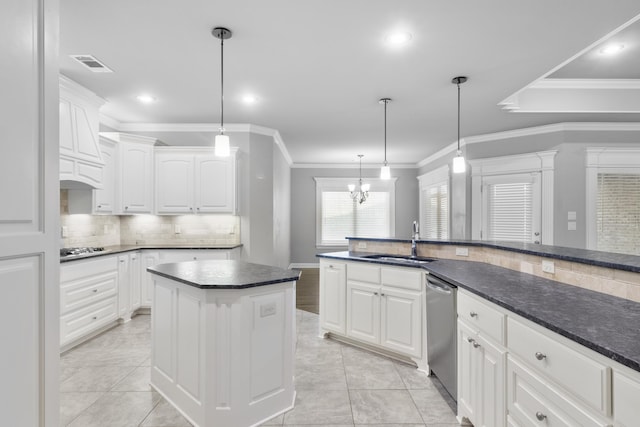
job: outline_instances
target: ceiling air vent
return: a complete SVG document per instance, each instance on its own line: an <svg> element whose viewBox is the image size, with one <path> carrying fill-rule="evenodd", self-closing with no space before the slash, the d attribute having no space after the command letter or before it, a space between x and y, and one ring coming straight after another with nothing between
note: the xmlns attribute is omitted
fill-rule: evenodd
<svg viewBox="0 0 640 427"><path fill-rule="evenodd" d="M103 63L91 55L70 55L70 57L74 59L84 66L91 70L92 72L101 73L110 73L114 72Z"/></svg>

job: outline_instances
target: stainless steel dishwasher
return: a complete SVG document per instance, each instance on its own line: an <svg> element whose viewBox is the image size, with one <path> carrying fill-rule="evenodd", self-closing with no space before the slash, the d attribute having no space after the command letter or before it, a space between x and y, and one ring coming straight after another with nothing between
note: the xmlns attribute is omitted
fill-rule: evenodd
<svg viewBox="0 0 640 427"><path fill-rule="evenodd" d="M428 273L426 290L427 318L427 353L429 367L431 371L440 381L452 397L457 401L457 356L456 333L457 328L456 299L457 287Z"/></svg>

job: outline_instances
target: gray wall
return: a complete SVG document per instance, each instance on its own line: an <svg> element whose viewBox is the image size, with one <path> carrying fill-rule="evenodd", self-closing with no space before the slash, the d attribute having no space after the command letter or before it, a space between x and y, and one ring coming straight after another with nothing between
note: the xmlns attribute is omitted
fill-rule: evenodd
<svg viewBox="0 0 640 427"><path fill-rule="evenodd" d="M292 168L291 175L291 262L296 264L305 263L317 263L316 253L345 250L345 247L327 248L316 248L316 189L314 177L358 177L358 169L332 168ZM391 169L392 177L397 177L396 188L395 237L408 238L411 233L411 225L414 220L418 220L419 207L418 192L417 169ZM379 167L377 168L363 168L362 172L363 178L379 178Z"/></svg>
<svg viewBox="0 0 640 427"><path fill-rule="evenodd" d="M554 245L558 246L586 248L586 171L585 167L586 149L590 147L613 146L640 146L640 132L626 131L561 131L551 133L470 144L464 148L465 156L468 160L529 153L550 150L557 150L554 169ZM466 195L457 199L467 200L466 218L452 218L452 228L461 227L460 221L468 221L471 216L470 189L470 180L467 179ZM419 174L424 174L452 160L453 153L420 168ZM577 213L577 226L575 231L569 231L567 225L567 214L570 210ZM452 185L452 192L456 191L456 187ZM453 199L457 198L456 194L452 194Z"/></svg>

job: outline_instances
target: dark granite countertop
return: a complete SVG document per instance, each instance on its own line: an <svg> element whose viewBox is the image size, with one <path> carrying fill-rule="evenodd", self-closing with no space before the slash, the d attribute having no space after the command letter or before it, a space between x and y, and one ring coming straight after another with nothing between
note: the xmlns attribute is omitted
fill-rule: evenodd
<svg viewBox="0 0 640 427"><path fill-rule="evenodd" d="M276 267L231 260L206 260L202 261L192 261L163 264L146 268L149 272L192 286L205 289L241 289L268 285L299 280L300 271L284 269Z"/></svg>
<svg viewBox="0 0 640 427"><path fill-rule="evenodd" d="M457 245L485 247L504 250L533 255L603 267L635 272L640 272L640 256L599 251L566 247L526 243L510 242L488 241L460 240L427 240L419 239L415 242L427 244L452 245ZM367 238L349 237L346 239L355 241L360 240L388 242L411 243L411 238Z"/></svg>
<svg viewBox="0 0 640 427"><path fill-rule="evenodd" d="M175 250L173 249L180 250L184 249L193 250L228 250L243 246L242 244L236 244L232 245L199 246L191 245L182 245L178 246L168 245L119 245L105 246L103 251L96 252L80 255L59 258L61 263L97 257L140 250Z"/></svg>
<svg viewBox="0 0 640 427"><path fill-rule="evenodd" d="M636 371L640 370L640 303L569 285L488 264L470 261L448 260L442 259L423 265L414 265L410 267L426 269L430 273L496 304L527 319L589 348ZM317 255L321 257L335 259L377 263L383 263L374 259L362 257L363 253L351 252L337 252ZM384 264L393 264L406 267L408 265L386 261Z"/></svg>

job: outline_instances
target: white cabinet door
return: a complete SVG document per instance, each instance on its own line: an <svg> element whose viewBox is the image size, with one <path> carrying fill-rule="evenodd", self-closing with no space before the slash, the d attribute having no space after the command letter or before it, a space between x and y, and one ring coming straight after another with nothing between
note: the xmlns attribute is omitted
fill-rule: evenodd
<svg viewBox="0 0 640 427"><path fill-rule="evenodd" d="M461 321L457 321L457 354L458 396L457 402L458 408L458 416L465 417L473 422L478 418L476 415L479 407L478 384L479 359L473 345L476 336L476 332Z"/></svg>
<svg viewBox="0 0 640 427"><path fill-rule="evenodd" d="M119 171L118 177L119 183L120 212L125 214L132 213L152 213L153 185L153 146L146 144L121 141L119 144L120 148Z"/></svg>
<svg viewBox="0 0 640 427"><path fill-rule="evenodd" d="M342 334L346 333L346 267L344 263L334 262L320 261L320 324L322 329Z"/></svg>
<svg viewBox="0 0 640 427"><path fill-rule="evenodd" d="M380 344L380 286L376 286L358 282L347 282L347 336L369 343L376 344Z"/></svg>
<svg viewBox="0 0 640 427"><path fill-rule="evenodd" d="M194 165L194 157L191 155L183 155L172 152L158 152L156 155L156 212L160 214L181 214L194 212L194 192L193 187Z"/></svg>
<svg viewBox="0 0 640 427"><path fill-rule="evenodd" d="M380 344L393 351L404 353L411 356L420 357L422 353L422 340L421 335L422 329L422 300L423 294L419 292L387 287L382 287L381 292L381 329Z"/></svg>
<svg viewBox="0 0 640 427"><path fill-rule="evenodd" d="M150 273L145 268L154 266L159 263L159 252L152 252L142 251L141 272L141 289L142 297L141 306L146 307L151 307L153 296L153 279Z"/></svg>
<svg viewBox="0 0 640 427"><path fill-rule="evenodd" d="M129 264L129 254L124 254L119 256L118 257L118 315L121 319L128 320L130 317L130 287Z"/></svg>
<svg viewBox="0 0 640 427"><path fill-rule="evenodd" d="M140 256L140 252L136 252L129 254L129 276L130 284L129 282L130 296L130 311L132 312L141 307L141 272L140 267L141 263Z"/></svg>
<svg viewBox="0 0 640 427"><path fill-rule="evenodd" d="M222 158L211 155L195 155L195 191L196 211L202 213L233 213L235 209L236 186L235 179L235 156L233 155L227 158Z"/></svg>
<svg viewBox="0 0 640 427"><path fill-rule="evenodd" d="M103 170L103 185L102 189L93 190L94 200L94 205L93 209L96 214L113 214L115 211L115 196L117 150L114 143L108 140L100 139L100 148L103 160L105 164Z"/></svg>
<svg viewBox="0 0 640 427"><path fill-rule="evenodd" d="M616 422L616 426L630 427L638 424L640 420L640 373L634 372L627 375L618 372L614 372L613 377L613 406L614 418Z"/></svg>
<svg viewBox="0 0 640 427"><path fill-rule="evenodd" d="M505 396L506 384L505 380L506 360L506 350L493 344L479 335L475 340L479 347L472 346L480 358L479 365L480 370L478 374L479 389L478 392L480 408L480 421L474 425L480 427L502 427L506 425L505 408Z"/></svg>

